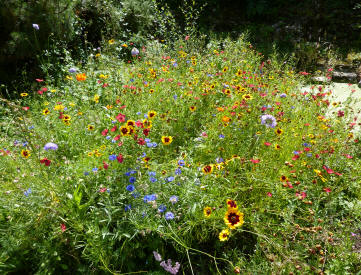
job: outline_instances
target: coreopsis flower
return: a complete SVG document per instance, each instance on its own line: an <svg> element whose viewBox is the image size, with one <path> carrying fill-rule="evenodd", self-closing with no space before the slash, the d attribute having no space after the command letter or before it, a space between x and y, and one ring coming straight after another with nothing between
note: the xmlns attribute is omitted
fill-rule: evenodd
<svg viewBox="0 0 361 275"><path fill-rule="evenodd" d="M21 155L23 158L27 158L31 155L29 150L23 150L21 151Z"/></svg>
<svg viewBox="0 0 361 275"><path fill-rule="evenodd" d="M227 199L226 204L227 202L227 207L229 208L238 209L238 207L236 201L229 199Z"/></svg>
<svg viewBox="0 0 361 275"><path fill-rule="evenodd" d="M211 207L206 207L203 209L203 213L206 218L209 218L212 213L212 211Z"/></svg>
<svg viewBox="0 0 361 275"><path fill-rule="evenodd" d="M222 230L219 234L219 239L220 241L224 241L228 240L230 233L228 229L226 229Z"/></svg>
<svg viewBox="0 0 361 275"><path fill-rule="evenodd" d="M224 220L225 224L232 229L234 229L243 225L244 221L243 217L244 215L243 213L234 208L229 208L225 215Z"/></svg>
<svg viewBox="0 0 361 275"><path fill-rule="evenodd" d="M162 136L161 140L164 145L168 145L172 143L173 139L172 136Z"/></svg>
<svg viewBox="0 0 361 275"><path fill-rule="evenodd" d="M283 130L279 128L275 130L275 133L279 136L283 134Z"/></svg>
<svg viewBox="0 0 361 275"><path fill-rule="evenodd" d="M211 174L213 170L213 166L211 165L206 165L202 168L202 172L205 174Z"/></svg>

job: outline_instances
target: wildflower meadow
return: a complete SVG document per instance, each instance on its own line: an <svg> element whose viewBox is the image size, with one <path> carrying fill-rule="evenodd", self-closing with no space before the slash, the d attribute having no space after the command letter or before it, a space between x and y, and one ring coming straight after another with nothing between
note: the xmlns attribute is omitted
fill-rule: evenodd
<svg viewBox="0 0 361 275"><path fill-rule="evenodd" d="M351 96L345 103L334 100L332 89L316 84L301 90L309 81L308 73L295 71L291 63L276 54L267 59L244 38L219 40L211 39L204 48L197 47L198 37L188 36L175 42L173 46L154 40L142 45L111 39L90 54L86 63L80 63L67 56L61 65L64 77L60 83L55 83L49 74L45 79L34 79L34 90L18 91L19 99L1 101L0 134L0 229L0 269L2 274L361 274L361 250L361 146L357 104ZM120 60L119 55L130 57L125 61Z"/></svg>

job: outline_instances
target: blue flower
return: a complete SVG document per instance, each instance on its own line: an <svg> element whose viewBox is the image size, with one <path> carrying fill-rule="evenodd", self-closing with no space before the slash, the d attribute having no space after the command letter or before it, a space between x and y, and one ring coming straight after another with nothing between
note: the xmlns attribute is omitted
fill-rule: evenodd
<svg viewBox="0 0 361 275"><path fill-rule="evenodd" d="M220 163L224 162L224 159L220 157L216 159L217 164L218 163Z"/></svg>
<svg viewBox="0 0 361 275"><path fill-rule="evenodd" d="M185 161L183 160L179 160L178 163L179 166L184 166L185 165Z"/></svg>
<svg viewBox="0 0 361 275"><path fill-rule="evenodd" d="M130 183L134 183L136 180L136 178L134 177L130 177L129 180Z"/></svg>
<svg viewBox="0 0 361 275"><path fill-rule="evenodd" d="M150 180L152 183L157 182L157 179L153 177L150 177Z"/></svg>
<svg viewBox="0 0 361 275"><path fill-rule="evenodd" d="M140 194L137 192L133 192L132 195L134 198L138 198Z"/></svg>
<svg viewBox="0 0 361 275"><path fill-rule="evenodd" d="M32 26L35 30L39 30L40 29L38 24L32 24Z"/></svg>
<svg viewBox="0 0 361 275"><path fill-rule="evenodd" d="M30 126L29 125L28 130L30 130L34 129L34 125Z"/></svg>
<svg viewBox="0 0 361 275"><path fill-rule="evenodd" d="M165 215L165 219L167 220L171 220L174 219L175 216L174 215L172 212L168 211Z"/></svg>
<svg viewBox="0 0 361 275"><path fill-rule="evenodd" d="M173 180L176 179L172 176L168 177L166 180L169 182L175 181Z"/></svg>
<svg viewBox="0 0 361 275"><path fill-rule="evenodd" d="M149 174L147 175L152 176L156 176L156 172L152 171L147 173Z"/></svg>
<svg viewBox="0 0 361 275"><path fill-rule="evenodd" d="M145 203L156 200L157 196L154 194L150 194L152 195L145 195L143 199L143 200Z"/></svg>
<svg viewBox="0 0 361 275"><path fill-rule="evenodd" d="M162 204L158 207L158 211L161 213L165 212L167 208L166 207L166 206Z"/></svg>
<svg viewBox="0 0 361 275"><path fill-rule="evenodd" d="M182 172L183 171L179 168L178 167L175 171L176 176L177 175L180 175Z"/></svg>
<svg viewBox="0 0 361 275"><path fill-rule="evenodd" d="M173 95L174 100L177 100L178 95L177 97L177 95Z"/></svg>
<svg viewBox="0 0 361 275"><path fill-rule="evenodd" d="M116 160L117 156L115 155L110 155L109 158L110 161L112 161Z"/></svg>
<svg viewBox="0 0 361 275"><path fill-rule="evenodd" d="M89 172L85 171L84 174L85 176L89 175Z"/></svg>
<svg viewBox="0 0 361 275"><path fill-rule="evenodd" d="M126 189L127 191L132 192L135 190L135 186L131 184L127 186Z"/></svg>
<svg viewBox="0 0 361 275"><path fill-rule="evenodd" d="M307 153L307 157L312 157L312 153Z"/></svg>
<svg viewBox="0 0 361 275"><path fill-rule="evenodd" d="M294 151L293 154L295 155L299 155L299 152L298 151Z"/></svg>
<svg viewBox="0 0 361 275"><path fill-rule="evenodd" d="M135 114L140 115L141 115L141 112L138 112Z"/></svg>
<svg viewBox="0 0 361 275"><path fill-rule="evenodd" d="M28 195L32 193L32 192L31 188L28 188L24 193L24 194L26 197L30 196Z"/></svg>
<svg viewBox="0 0 361 275"><path fill-rule="evenodd" d="M71 69L70 67L69 71L68 69L69 73L73 73L77 72L77 68L72 67Z"/></svg>
<svg viewBox="0 0 361 275"><path fill-rule="evenodd" d="M131 210L131 205L129 204L130 205L126 205L124 209L126 210L124 211L128 211Z"/></svg>
<svg viewBox="0 0 361 275"><path fill-rule="evenodd" d="M149 148L153 147L153 143L149 142L147 143L146 144L148 148Z"/></svg>
<svg viewBox="0 0 361 275"><path fill-rule="evenodd" d="M170 197L169 201L173 204L177 203L178 201L178 197L174 195Z"/></svg>
<svg viewBox="0 0 361 275"><path fill-rule="evenodd" d="M219 137L220 138L222 139L226 137L222 134L220 134Z"/></svg>
<svg viewBox="0 0 361 275"><path fill-rule="evenodd" d="M92 170L93 172L97 172L98 170L98 168L93 168Z"/></svg>

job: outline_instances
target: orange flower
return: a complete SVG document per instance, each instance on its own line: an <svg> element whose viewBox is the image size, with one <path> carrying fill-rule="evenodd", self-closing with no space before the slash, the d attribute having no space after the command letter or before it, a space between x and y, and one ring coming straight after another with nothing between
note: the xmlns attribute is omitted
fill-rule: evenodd
<svg viewBox="0 0 361 275"><path fill-rule="evenodd" d="M86 80L86 76L85 73L81 73L83 74L77 74L76 77L77 81L85 81Z"/></svg>

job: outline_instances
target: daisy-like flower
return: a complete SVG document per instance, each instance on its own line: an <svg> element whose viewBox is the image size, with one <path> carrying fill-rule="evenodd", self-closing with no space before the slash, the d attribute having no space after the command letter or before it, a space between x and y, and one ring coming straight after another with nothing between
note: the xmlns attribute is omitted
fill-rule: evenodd
<svg viewBox="0 0 361 275"><path fill-rule="evenodd" d="M21 97L25 97L28 96L28 93L24 93L26 92L20 94Z"/></svg>
<svg viewBox="0 0 361 275"><path fill-rule="evenodd" d="M93 129L96 128L92 125L88 125L88 127L87 127L89 131L95 130Z"/></svg>
<svg viewBox="0 0 361 275"><path fill-rule="evenodd" d="M206 218L209 218L212 213L212 211L211 207L208 206L203 209L203 213Z"/></svg>
<svg viewBox="0 0 361 275"><path fill-rule="evenodd" d="M236 209L234 208L229 208L225 215L224 220L225 223L229 228L234 229L243 225L244 221L243 218L244 214Z"/></svg>
<svg viewBox="0 0 361 275"><path fill-rule="evenodd" d="M129 128L130 127L134 128L135 126L135 121L131 120L127 120L126 124Z"/></svg>
<svg viewBox="0 0 361 275"><path fill-rule="evenodd" d="M275 128L275 127L277 124L275 117L274 117L271 115L266 114L261 116L261 124L266 126L267 127Z"/></svg>
<svg viewBox="0 0 361 275"><path fill-rule="evenodd" d="M279 128L275 130L275 133L279 136L283 134L283 130Z"/></svg>
<svg viewBox="0 0 361 275"><path fill-rule="evenodd" d="M224 241L228 240L230 233L228 229L226 229L222 230L219 234L219 239L220 241Z"/></svg>
<svg viewBox="0 0 361 275"><path fill-rule="evenodd" d="M238 207L236 201L229 199L228 198L226 202L229 210L229 208L238 209Z"/></svg>
<svg viewBox="0 0 361 275"><path fill-rule="evenodd" d="M189 110L193 112L194 111L196 110L196 106L191 106L190 105Z"/></svg>
<svg viewBox="0 0 361 275"><path fill-rule="evenodd" d="M154 118L155 118L155 117L157 113L155 111L151 110L152 111L149 111L147 115L150 120Z"/></svg>
<svg viewBox="0 0 361 275"><path fill-rule="evenodd" d="M284 175L283 174L280 178L280 181L283 182L287 182L289 179Z"/></svg>
<svg viewBox="0 0 361 275"><path fill-rule="evenodd" d="M129 136L130 134L130 128L127 126L121 126L120 129L121 135L124 136Z"/></svg>
<svg viewBox="0 0 361 275"><path fill-rule="evenodd" d="M173 139L172 136L162 136L161 140L164 145L168 145L172 143Z"/></svg>
<svg viewBox="0 0 361 275"><path fill-rule="evenodd" d="M202 168L202 172L207 175L207 174L211 174L213 170L213 166L211 165L206 165Z"/></svg>
<svg viewBox="0 0 361 275"><path fill-rule="evenodd" d="M21 152L21 156L25 158L27 158L31 155L29 150L22 150Z"/></svg>
<svg viewBox="0 0 361 275"><path fill-rule="evenodd" d="M45 108L42 113L44 114L42 115L48 115L50 112L51 111L47 108Z"/></svg>
<svg viewBox="0 0 361 275"><path fill-rule="evenodd" d="M253 99L253 96L249 94L244 94L242 97L242 99L247 100L245 101Z"/></svg>

